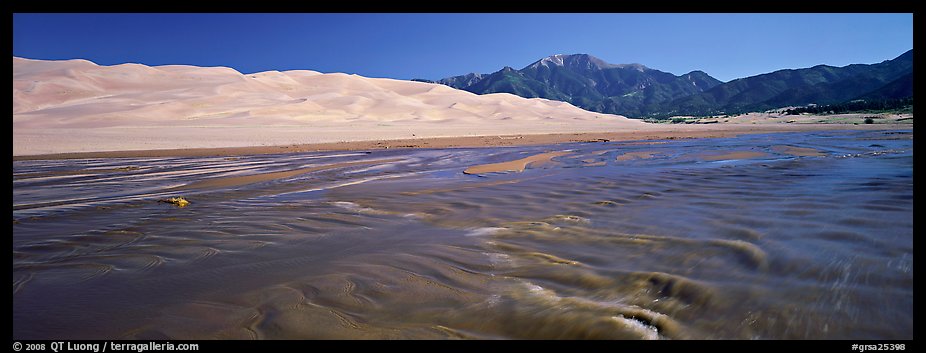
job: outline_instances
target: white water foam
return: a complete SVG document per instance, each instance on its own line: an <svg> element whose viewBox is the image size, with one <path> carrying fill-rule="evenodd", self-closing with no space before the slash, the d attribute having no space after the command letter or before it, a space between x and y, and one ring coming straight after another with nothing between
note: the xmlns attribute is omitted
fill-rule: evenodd
<svg viewBox="0 0 926 353"><path fill-rule="evenodd" d="M465 234L465 236L485 236L495 234L502 231L506 230L509 228L495 227L483 227L477 228L470 229L468 233Z"/></svg>

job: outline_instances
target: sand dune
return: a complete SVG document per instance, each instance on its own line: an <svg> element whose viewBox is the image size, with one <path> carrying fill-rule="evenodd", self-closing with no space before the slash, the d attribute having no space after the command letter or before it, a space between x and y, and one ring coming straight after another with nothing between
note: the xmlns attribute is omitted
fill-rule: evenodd
<svg viewBox="0 0 926 353"><path fill-rule="evenodd" d="M370 78L339 73L326 74L305 70L243 74L229 68L173 65L151 67L138 64L100 66L85 60L45 61L13 57L13 119L14 155L125 150L259 146L407 138L574 132L625 131L646 128L647 124L619 116L589 112L566 103L539 99L526 99L508 94L477 95L442 85L390 79Z"/></svg>

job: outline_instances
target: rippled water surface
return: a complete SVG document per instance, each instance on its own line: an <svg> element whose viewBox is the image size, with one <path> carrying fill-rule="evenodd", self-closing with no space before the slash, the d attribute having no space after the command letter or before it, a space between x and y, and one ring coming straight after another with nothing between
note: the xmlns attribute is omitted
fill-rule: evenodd
<svg viewBox="0 0 926 353"><path fill-rule="evenodd" d="M13 337L19 339L127 338L142 339L235 338L454 338L777 339L913 339L913 140L911 131L828 132L749 135L736 138L586 143L505 148L388 150L225 157L21 161L13 163ZM523 172L464 174L466 168L561 151L569 152L529 163ZM183 208L156 200L181 195L191 202Z"/></svg>

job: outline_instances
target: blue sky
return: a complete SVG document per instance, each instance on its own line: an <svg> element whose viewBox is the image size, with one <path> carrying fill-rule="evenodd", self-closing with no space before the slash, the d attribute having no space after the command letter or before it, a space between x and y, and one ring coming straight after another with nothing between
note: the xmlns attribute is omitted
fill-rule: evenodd
<svg viewBox="0 0 926 353"><path fill-rule="evenodd" d="M808 67L820 64L839 66L855 63L874 63L893 58L913 47L913 15L909 14L13 14L13 56L37 59L86 59L105 66L129 62L151 65L180 64L203 66L228 66L245 73L273 70L307 69L324 72L343 72L375 77L435 79L472 72L490 73L509 65L519 69L539 59L554 54L588 53L611 63L637 63L678 75L700 69L723 81L769 72L779 69Z"/></svg>

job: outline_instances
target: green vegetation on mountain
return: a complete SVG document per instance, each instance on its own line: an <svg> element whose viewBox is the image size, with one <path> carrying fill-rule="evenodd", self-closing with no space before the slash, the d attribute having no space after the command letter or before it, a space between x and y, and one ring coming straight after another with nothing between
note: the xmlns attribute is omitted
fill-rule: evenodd
<svg viewBox="0 0 926 353"><path fill-rule="evenodd" d="M498 93L509 93L528 98L542 98L564 101L591 111L610 113L620 112L625 115L639 115L673 99L701 92L722 83L702 71L694 71L685 75L677 76L637 64L617 65L607 63L588 54L556 55L542 59L520 70L506 67L497 72L480 77L470 76L457 76L437 81L453 87L479 94Z"/></svg>
<svg viewBox="0 0 926 353"><path fill-rule="evenodd" d="M734 80L717 86L704 92L675 100L657 110L651 111L647 115L701 115L739 113L751 111L761 111L790 106L821 105L836 104L846 102L868 93L877 91L881 98L904 98L912 94L912 50L894 59L871 65L857 64L840 67L821 65L803 69L785 70ZM893 93L900 96L887 96Z"/></svg>
<svg viewBox="0 0 926 353"><path fill-rule="evenodd" d="M788 109L786 110L786 114L791 115L795 115L804 113L817 114L867 113L900 112L904 113L912 112L913 106L913 96L908 98L892 99L879 99L855 100L838 104L824 105L818 105Z"/></svg>
<svg viewBox="0 0 926 353"><path fill-rule="evenodd" d="M907 74L893 81L892 81L878 89L857 98L857 99L870 100L875 100L894 99L898 97L913 97L913 74L912 71Z"/></svg>
<svg viewBox="0 0 926 353"><path fill-rule="evenodd" d="M694 115L699 116L760 111L785 107L840 104L859 99L882 101L912 97L912 49L894 59L875 64L856 64L840 67L820 65L809 68L782 70L723 83L699 70L678 76L636 64L611 64L587 54L555 55L540 60L519 70L508 67L491 74L470 74L443 79L436 82L479 94L509 93L528 98L536 97L567 102L587 110L628 116L657 118L679 115Z"/></svg>

